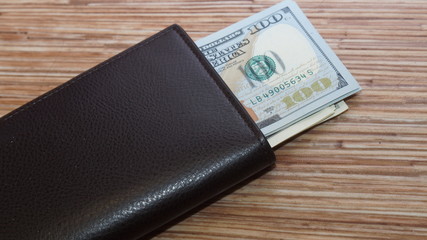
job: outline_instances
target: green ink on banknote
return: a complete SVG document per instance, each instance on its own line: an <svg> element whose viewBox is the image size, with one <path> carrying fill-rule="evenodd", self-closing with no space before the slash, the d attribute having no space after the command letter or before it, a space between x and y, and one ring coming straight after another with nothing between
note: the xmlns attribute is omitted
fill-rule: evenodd
<svg viewBox="0 0 427 240"><path fill-rule="evenodd" d="M323 78L313 83L308 87L304 87L298 90L292 94L287 96L282 99L282 102L286 104L287 108L288 109L299 103L312 97L313 93L316 92L318 93L323 91L327 89L332 86L332 81L328 78Z"/></svg>
<svg viewBox="0 0 427 240"><path fill-rule="evenodd" d="M267 56L263 55L258 55L253 57L246 63L245 68L245 73L250 79L258 81L263 81L269 79L274 73L276 69L276 65L273 59Z"/></svg>
<svg viewBox="0 0 427 240"><path fill-rule="evenodd" d="M245 108L266 136L279 136L275 133L292 132L291 128L301 131L334 115L342 113L333 105L361 89L359 85L313 27L294 1L287 0L198 41L197 44L202 52Z"/></svg>

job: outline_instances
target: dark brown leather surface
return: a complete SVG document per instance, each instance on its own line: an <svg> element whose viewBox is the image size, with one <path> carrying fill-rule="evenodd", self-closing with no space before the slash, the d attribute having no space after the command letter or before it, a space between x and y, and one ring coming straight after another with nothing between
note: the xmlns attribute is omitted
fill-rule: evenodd
<svg viewBox="0 0 427 240"><path fill-rule="evenodd" d="M147 233L270 165L274 162L274 154L263 136L219 77L199 53L195 45L182 29L174 25L99 65L3 117L0 122L0 239L135 239Z"/></svg>

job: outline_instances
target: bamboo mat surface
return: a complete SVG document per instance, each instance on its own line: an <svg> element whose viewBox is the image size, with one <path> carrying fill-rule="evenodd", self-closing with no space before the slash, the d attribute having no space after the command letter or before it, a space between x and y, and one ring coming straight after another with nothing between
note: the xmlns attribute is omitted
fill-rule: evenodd
<svg viewBox="0 0 427 240"><path fill-rule="evenodd" d="M350 110L336 118L309 130L285 143L276 150L277 162L274 168L165 228L149 237L155 239L320 239L328 240L349 239L427 239L427 1L423 0L296 0L304 12L362 86L363 91L347 100ZM266 8L279 1L209 1L189 0L185 1L43 0L15 0L0 2L0 116L7 113L66 81L74 76L131 46L173 23L178 23L196 40Z"/></svg>

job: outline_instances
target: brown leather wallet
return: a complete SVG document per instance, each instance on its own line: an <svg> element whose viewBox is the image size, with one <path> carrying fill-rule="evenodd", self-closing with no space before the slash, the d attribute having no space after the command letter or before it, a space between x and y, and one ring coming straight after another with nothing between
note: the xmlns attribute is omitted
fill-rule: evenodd
<svg viewBox="0 0 427 240"><path fill-rule="evenodd" d="M272 150L263 135L218 75L184 31L177 24L166 29L117 55L19 108L0 119L0 239L137 239L272 164L275 158Z"/></svg>

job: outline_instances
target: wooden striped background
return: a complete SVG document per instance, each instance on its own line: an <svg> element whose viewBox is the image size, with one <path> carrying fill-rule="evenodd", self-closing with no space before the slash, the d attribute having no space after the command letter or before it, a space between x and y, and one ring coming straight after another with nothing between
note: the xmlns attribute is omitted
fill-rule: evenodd
<svg viewBox="0 0 427 240"><path fill-rule="evenodd" d="M310 130L289 141L276 150L277 164L273 169L195 213L151 236L154 239L345 239L427 239L427 0L296 0L301 8L363 87L363 91L347 101L351 109L343 115ZM185 1L45 0L16 0L0 2L0 116L5 114L89 68L173 23L182 25L195 40L225 27L272 5L278 1L211 1L189 0Z"/></svg>

